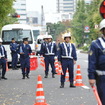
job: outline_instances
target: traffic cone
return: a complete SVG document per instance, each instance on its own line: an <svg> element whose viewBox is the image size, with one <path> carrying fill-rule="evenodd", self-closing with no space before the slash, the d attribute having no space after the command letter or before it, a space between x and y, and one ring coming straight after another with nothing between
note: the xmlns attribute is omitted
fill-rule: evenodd
<svg viewBox="0 0 105 105"><path fill-rule="evenodd" d="M33 105L50 105L48 104L47 104L45 98L43 89L42 78L40 74L38 77L37 84L36 97L35 104Z"/></svg>
<svg viewBox="0 0 105 105"><path fill-rule="evenodd" d="M61 75L62 74L63 76L63 72L62 69L61 64L59 64L59 68L58 73L57 75Z"/></svg>
<svg viewBox="0 0 105 105"><path fill-rule="evenodd" d="M67 69L65 79L68 79L67 82L71 81L69 79L69 73Z"/></svg>
<svg viewBox="0 0 105 105"><path fill-rule="evenodd" d="M45 66L44 57L41 57L40 60L40 64L43 68L44 66L44 70L45 70Z"/></svg>
<svg viewBox="0 0 105 105"><path fill-rule="evenodd" d="M54 64L55 66L56 73L58 73L59 69L59 65L57 57L56 56Z"/></svg>
<svg viewBox="0 0 105 105"><path fill-rule="evenodd" d="M8 64L8 62L6 62L6 71L9 71Z"/></svg>
<svg viewBox="0 0 105 105"><path fill-rule="evenodd" d="M83 82L82 81L82 77L80 69L80 65L77 65L76 77L75 86L84 86Z"/></svg>

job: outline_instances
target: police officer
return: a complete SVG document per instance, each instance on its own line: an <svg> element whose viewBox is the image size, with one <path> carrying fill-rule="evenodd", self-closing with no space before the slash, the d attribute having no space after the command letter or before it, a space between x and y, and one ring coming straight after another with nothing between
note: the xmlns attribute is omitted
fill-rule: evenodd
<svg viewBox="0 0 105 105"><path fill-rule="evenodd" d="M29 55L32 51L30 45L28 43L28 38L23 38L23 42L24 43L20 44L19 48L20 60L22 72L23 78L21 79L25 79L25 75L28 79L29 78L30 66L30 60Z"/></svg>
<svg viewBox="0 0 105 105"><path fill-rule="evenodd" d="M57 56L57 49L56 45L52 40L52 36L50 35L48 35L48 43L47 43L43 45L43 49L40 51L42 51L42 55L46 58L44 59L45 63L45 78L48 78L49 66L50 63L52 70L52 78L55 78L54 74L55 76L56 72L55 71L54 60L55 62L54 57Z"/></svg>
<svg viewBox="0 0 105 105"><path fill-rule="evenodd" d="M48 35L44 35L43 37L43 41L45 41L41 44L40 55L43 55L44 48L43 50L44 46L48 43Z"/></svg>
<svg viewBox="0 0 105 105"><path fill-rule="evenodd" d="M7 80L6 76L5 78L6 70L6 66L7 54L5 49L3 45L2 44L2 39L0 37L0 64L2 67L2 74L0 75L2 75L1 79Z"/></svg>
<svg viewBox="0 0 105 105"><path fill-rule="evenodd" d="M11 39L12 43L10 43L10 47L12 59L12 68L13 70L17 69L18 56L18 51L17 53L18 48L18 44L15 42L15 38L13 38Z"/></svg>
<svg viewBox="0 0 105 105"><path fill-rule="evenodd" d="M102 34L102 37L99 38L91 43L89 55L88 71L89 82L91 86L94 86L95 82L96 84L99 96L102 102L102 105L105 105L105 19L103 19L100 24L100 30Z"/></svg>
<svg viewBox="0 0 105 105"><path fill-rule="evenodd" d="M69 76L70 83L70 87L75 87L73 83L74 77L74 64L76 64L77 56L75 47L71 42L70 44L71 36L70 34L65 34L64 37L64 42L63 43L59 45L58 58L60 64L61 62L63 74L62 72L61 76L61 84L60 88L64 88L65 77L67 68L68 68Z"/></svg>

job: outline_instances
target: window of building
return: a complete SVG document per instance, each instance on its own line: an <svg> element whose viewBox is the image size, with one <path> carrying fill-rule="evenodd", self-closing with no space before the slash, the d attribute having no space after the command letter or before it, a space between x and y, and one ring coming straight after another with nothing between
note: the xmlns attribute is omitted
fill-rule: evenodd
<svg viewBox="0 0 105 105"><path fill-rule="evenodd" d="M27 4L22 4L20 5L25 6Z"/></svg>
<svg viewBox="0 0 105 105"><path fill-rule="evenodd" d="M36 16L34 19L33 17L33 22L34 24L38 24L38 18Z"/></svg>
<svg viewBox="0 0 105 105"><path fill-rule="evenodd" d="M73 5L75 3L63 3L63 5Z"/></svg>
<svg viewBox="0 0 105 105"><path fill-rule="evenodd" d="M26 11L26 9L15 9L18 11Z"/></svg>
<svg viewBox="0 0 105 105"><path fill-rule="evenodd" d="M74 12L74 10L62 10L65 12Z"/></svg>
<svg viewBox="0 0 105 105"><path fill-rule="evenodd" d="M74 1L72 0L62 0L65 1Z"/></svg>
<svg viewBox="0 0 105 105"><path fill-rule="evenodd" d="M62 7L65 8L75 8L72 6L64 6L66 7Z"/></svg>

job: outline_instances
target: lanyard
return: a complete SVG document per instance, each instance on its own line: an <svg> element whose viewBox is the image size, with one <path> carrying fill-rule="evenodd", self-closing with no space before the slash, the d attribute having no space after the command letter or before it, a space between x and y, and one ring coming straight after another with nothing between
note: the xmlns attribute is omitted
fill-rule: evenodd
<svg viewBox="0 0 105 105"><path fill-rule="evenodd" d="M71 43L69 43L70 51L69 55L68 52L67 48L66 43L63 42L64 48L65 48L66 56L70 56L71 57L72 52L72 48Z"/></svg>

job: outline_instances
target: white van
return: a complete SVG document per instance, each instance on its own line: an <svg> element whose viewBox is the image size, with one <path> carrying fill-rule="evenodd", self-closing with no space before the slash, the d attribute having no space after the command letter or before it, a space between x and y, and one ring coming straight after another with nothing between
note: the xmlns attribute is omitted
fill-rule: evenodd
<svg viewBox="0 0 105 105"><path fill-rule="evenodd" d="M32 29L31 26L23 24L8 24L10 25L6 25L2 28L1 33L1 37L3 41L3 44L7 52L7 56L9 64L11 61L11 54L10 47L11 39L14 38L15 38L15 39L18 44L22 43L23 39L23 38L28 37L29 43L32 49L33 53L35 53L35 42Z"/></svg>

